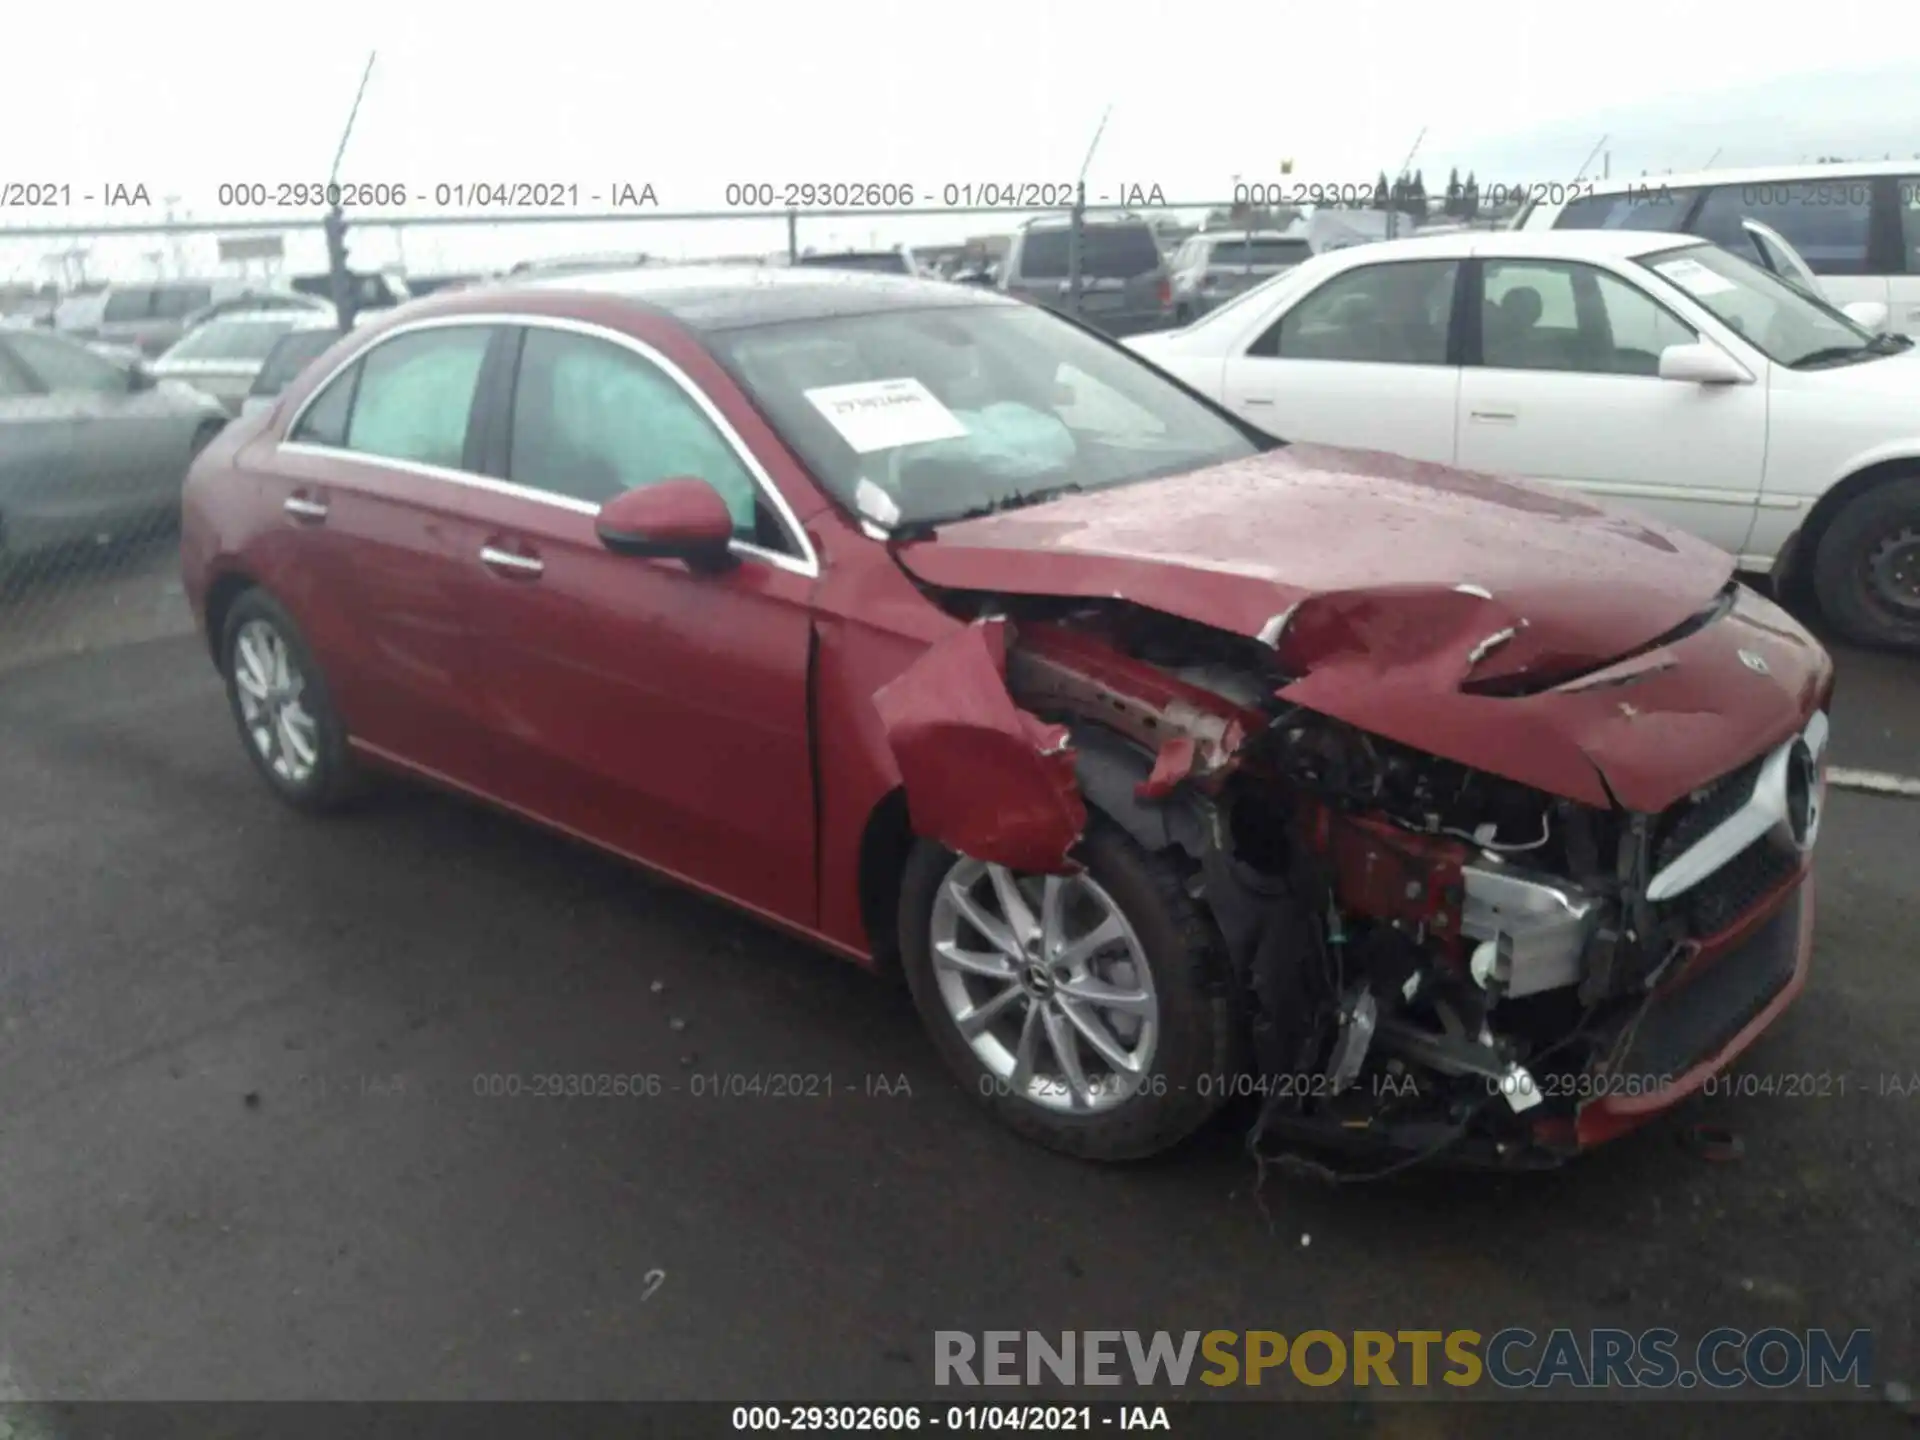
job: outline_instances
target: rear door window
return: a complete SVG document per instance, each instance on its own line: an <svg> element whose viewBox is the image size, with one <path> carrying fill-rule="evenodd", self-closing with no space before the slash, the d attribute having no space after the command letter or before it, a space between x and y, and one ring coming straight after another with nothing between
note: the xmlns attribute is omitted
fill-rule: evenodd
<svg viewBox="0 0 1920 1440"><path fill-rule="evenodd" d="M496 331L492 326L461 325L406 334L380 344L365 357L346 433L346 449L373 456L452 469L461 468L477 384L487 348Z"/></svg>
<svg viewBox="0 0 1920 1440"><path fill-rule="evenodd" d="M1389 262L1362 266L1336 276L1299 302L1248 350L1249 355L1305 360L1445 365L1458 261Z"/></svg>
<svg viewBox="0 0 1920 1440"><path fill-rule="evenodd" d="M1214 245L1209 263L1215 267L1294 265L1309 258L1310 250L1306 240L1281 239L1277 238L1256 238L1251 241L1223 241Z"/></svg>
<svg viewBox="0 0 1920 1440"><path fill-rule="evenodd" d="M1161 253L1151 231L1144 226L1106 226L1089 226L1082 234L1080 266L1083 276L1102 279L1129 279L1152 272L1162 265ZM1056 279L1069 276L1069 233L1064 227L1029 231L1022 240L1018 269L1020 278Z"/></svg>
<svg viewBox="0 0 1920 1440"><path fill-rule="evenodd" d="M1901 177L1897 182L1897 201L1902 232L1902 246L1905 274L1920 275L1920 174Z"/></svg>
<svg viewBox="0 0 1920 1440"><path fill-rule="evenodd" d="M155 318L182 319L212 303L211 287L207 285L171 285L158 288L153 309Z"/></svg>
<svg viewBox="0 0 1920 1440"><path fill-rule="evenodd" d="M1672 189L1653 181L1645 186L1608 194L1585 196L1566 205L1554 223L1554 228L1679 232L1700 191L1697 187Z"/></svg>
<svg viewBox="0 0 1920 1440"><path fill-rule="evenodd" d="M1801 255L1815 275L1868 275L1873 182L1865 177L1830 181L1766 182L1714 187L1692 228L1695 233L1743 257L1753 253L1753 243L1740 226L1748 216L1776 230Z"/></svg>
<svg viewBox="0 0 1920 1440"><path fill-rule="evenodd" d="M156 295L152 287L116 287L107 295L102 313L102 323L122 323L142 321L153 317Z"/></svg>

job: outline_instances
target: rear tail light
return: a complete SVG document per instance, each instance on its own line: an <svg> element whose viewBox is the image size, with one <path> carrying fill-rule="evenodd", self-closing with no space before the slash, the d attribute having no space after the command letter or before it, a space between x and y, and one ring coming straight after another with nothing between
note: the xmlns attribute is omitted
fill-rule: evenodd
<svg viewBox="0 0 1920 1440"><path fill-rule="evenodd" d="M1159 280L1157 291L1158 303L1161 308L1170 308L1172 303L1172 287L1169 279L1163 277Z"/></svg>

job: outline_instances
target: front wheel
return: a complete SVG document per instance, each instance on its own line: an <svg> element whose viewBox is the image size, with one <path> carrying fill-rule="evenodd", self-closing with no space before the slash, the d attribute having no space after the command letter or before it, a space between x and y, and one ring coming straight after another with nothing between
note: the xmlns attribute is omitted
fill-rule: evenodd
<svg viewBox="0 0 1920 1440"><path fill-rule="evenodd" d="M231 707L250 758L278 796L298 808L315 812L335 808L356 795L360 780L346 743L346 732L334 708L324 677L290 615L264 591L252 588L234 601L224 624L221 652Z"/></svg>
<svg viewBox="0 0 1920 1440"><path fill-rule="evenodd" d="M1865 645L1897 648L1920 648L1920 475L1883 482L1848 502L1821 538L1814 557L1813 587L1823 615L1847 639Z"/></svg>
<svg viewBox="0 0 1920 1440"><path fill-rule="evenodd" d="M1053 1149L1097 1161L1141 1158L1167 1149L1195 1130L1219 1107L1224 1087L1208 1081L1230 1070L1233 1031L1220 975L1218 932L1190 898L1171 859L1145 853L1129 837L1094 817L1078 853L1086 869L1080 876L1025 876L921 841L908 863L902 889L900 944L908 986L937 1049L965 1088L1012 1129Z"/></svg>

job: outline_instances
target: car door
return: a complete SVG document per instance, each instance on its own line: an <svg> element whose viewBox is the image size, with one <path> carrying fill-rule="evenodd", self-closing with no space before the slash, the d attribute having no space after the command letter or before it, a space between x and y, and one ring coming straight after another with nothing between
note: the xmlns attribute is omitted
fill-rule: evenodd
<svg viewBox="0 0 1920 1440"><path fill-rule="evenodd" d="M759 464L696 386L657 350L614 331L540 324L524 330L512 381L511 424L501 429L490 466L500 482L474 492L471 513L481 524L464 565L481 715L495 749L492 792L501 800L759 910L810 923L816 907L808 674L817 561ZM678 560L615 556L598 542L594 521L601 503L629 489L689 475L720 490L736 518L738 564L722 573L695 573Z"/></svg>
<svg viewBox="0 0 1920 1440"><path fill-rule="evenodd" d="M103 523L122 524L177 503L195 425L206 419L151 383L140 384L133 373L66 339L35 332L20 332L9 339L15 358L55 401L71 423L71 503L96 515Z"/></svg>
<svg viewBox="0 0 1920 1440"><path fill-rule="evenodd" d="M1455 458L1460 370L1449 340L1462 262L1453 258L1360 264L1340 272L1298 298L1240 354L1228 358L1222 375L1225 404L1238 415L1280 438L1386 451L1448 464Z"/></svg>
<svg viewBox="0 0 1920 1440"><path fill-rule="evenodd" d="M488 753L476 718L465 587L474 549L468 506L476 492L478 432L474 420L489 359L512 332L505 327L461 317L391 332L349 361L303 402L274 447L267 501L283 510L268 586L292 612L321 660L350 734L361 743L469 786L484 783Z"/></svg>
<svg viewBox="0 0 1920 1440"><path fill-rule="evenodd" d="M1699 339L1696 330L1626 277L1596 266L1562 260L1486 258L1480 262L1481 302L1470 328L1460 399L1460 466L1565 485L1677 526L1738 555L1747 539L1760 499L1766 444L1766 391L1761 384L1710 386L1658 378L1660 350Z"/></svg>

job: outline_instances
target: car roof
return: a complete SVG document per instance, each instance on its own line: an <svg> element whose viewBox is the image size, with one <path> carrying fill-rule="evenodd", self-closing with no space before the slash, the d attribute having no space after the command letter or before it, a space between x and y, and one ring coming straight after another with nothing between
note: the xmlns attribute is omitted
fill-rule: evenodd
<svg viewBox="0 0 1920 1440"><path fill-rule="evenodd" d="M1321 253L1377 259L1460 258L1477 255L1607 259L1628 259L1661 251L1706 243L1695 235L1650 231L1601 230L1449 230L1445 233L1363 243Z"/></svg>
<svg viewBox="0 0 1920 1440"><path fill-rule="evenodd" d="M1920 162L1883 160L1824 164L1814 163L1740 167L1590 181L1567 187L1572 193L1566 203L1574 203L1589 195L1608 195L1641 190L1657 193L1663 187L1670 190L1708 186L1830 179L1850 179L1920 171Z"/></svg>
<svg viewBox="0 0 1920 1440"><path fill-rule="evenodd" d="M557 292L630 301L664 312L690 329L709 331L900 310L992 305L1020 306L1021 302L994 293L901 275L823 267L663 266L534 278L510 282L483 292L459 292L470 310L475 296L484 292L486 309L509 309L515 293L550 295Z"/></svg>
<svg viewBox="0 0 1920 1440"><path fill-rule="evenodd" d="M328 310L304 307L267 307L226 309L208 319L205 324L232 322L265 321L284 322L293 330L304 330L337 328L336 318Z"/></svg>

